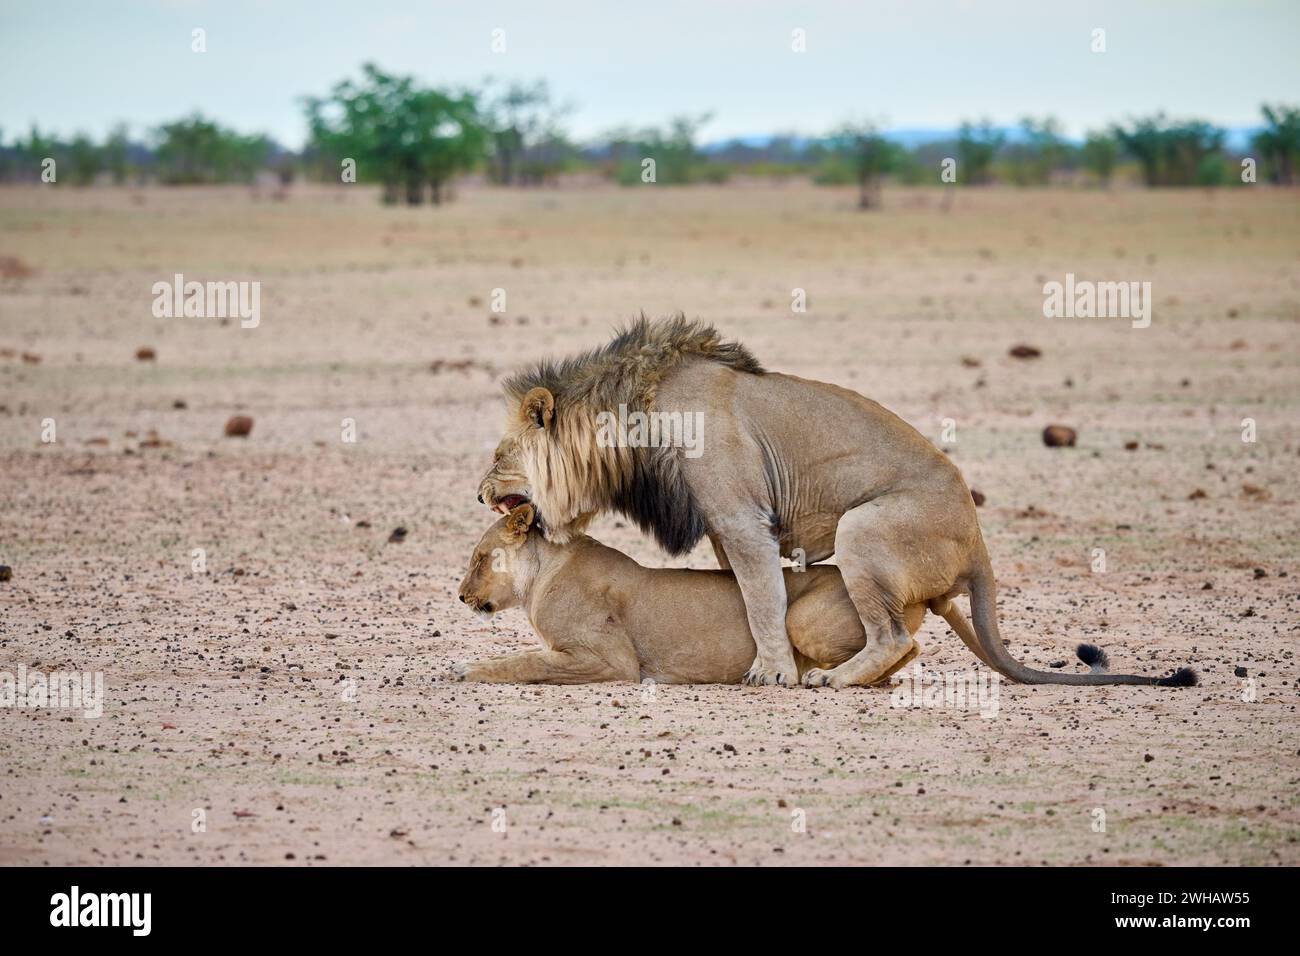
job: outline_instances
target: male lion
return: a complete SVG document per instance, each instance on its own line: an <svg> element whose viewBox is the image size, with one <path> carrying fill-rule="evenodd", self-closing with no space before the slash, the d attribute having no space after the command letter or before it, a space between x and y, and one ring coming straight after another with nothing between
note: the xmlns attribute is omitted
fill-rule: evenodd
<svg viewBox="0 0 1300 956"><path fill-rule="evenodd" d="M974 631L957 632L979 658L1005 676L1023 683L1098 684L1183 684L1196 681L1189 669L1161 679L1135 675L1057 674L1027 668L1008 654L998 633L994 577L969 491L956 467L922 435L884 407L845 388L764 370L744 346L722 340L713 327L678 316L664 321L637 320L605 346L557 363L545 360L506 379L507 429L479 489L479 499L501 513L531 501L547 538L560 545L581 532L598 512L616 511L632 519L672 555L685 553L707 534L722 567L734 571L757 650L745 683L843 687L876 683L912 648L905 609L970 593ZM833 668L812 667L800 676L786 627L787 595L780 559L797 551L807 564L834 556L866 637L860 650ZM688 455L664 443L608 441L597 416L624 411L703 417L703 454Z"/></svg>

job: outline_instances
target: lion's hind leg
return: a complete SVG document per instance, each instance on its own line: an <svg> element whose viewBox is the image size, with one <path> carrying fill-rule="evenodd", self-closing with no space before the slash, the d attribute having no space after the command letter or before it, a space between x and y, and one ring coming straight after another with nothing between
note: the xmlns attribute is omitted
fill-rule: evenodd
<svg viewBox="0 0 1300 956"><path fill-rule="evenodd" d="M837 578L827 577L825 581L818 581L790 603L787 611L786 626L791 643L798 655L796 659L801 674L814 667L833 667L848 660L865 645L865 636L857 612Z"/></svg>
<svg viewBox="0 0 1300 956"><path fill-rule="evenodd" d="M808 673L814 671L823 674L846 662L864 649L866 642L865 633L857 610L837 575L815 585L790 604L787 616L787 630L795 650L801 678L806 684L813 685L817 677L805 680ZM926 609L925 604L914 604L903 609L903 624L909 636L916 634L923 621ZM920 644L912 639L905 653L877 679L877 683L888 679L892 674L915 658L921 650Z"/></svg>
<svg viewBox="0 0 1300 956"><path fill-rule="evenodd" d="M864 646L849 659L829 670L813 669L803 676L804 685L838 687L874 684L883 680L917 654L918 646L911 635L920 622L912 608L919 604L923 616L925 595L948 591L952 582L944 580L945 569L957 565L959 547L927 524L926 509L918 508L916 500L886 497L867 502L847 512L840 520L836 533L835 556L849 597L858 614L865 637Z"/></svg>

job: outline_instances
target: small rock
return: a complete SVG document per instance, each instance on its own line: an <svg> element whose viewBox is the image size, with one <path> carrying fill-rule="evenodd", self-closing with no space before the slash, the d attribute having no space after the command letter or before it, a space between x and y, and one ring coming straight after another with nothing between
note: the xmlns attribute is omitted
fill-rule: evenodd
<svg viewBox="0 0 1300 956"><path fill-rule="evenodd" d="M1188 500L1198 500L1206 498L1208 494L1202 489L1198 488L1188 495Z"/></svg>
<svg viewBox="0 0 1300 956"><path fill-rule="evenodd" d="M1018 344L1010 349L1008 354L1012 357L1019 359L1032 359L1040 357L1042 354L1041 350L1036 347L1025 344Z"/></svg>
<svg viewBox="0 0 1300 956"><path fill-rule="evenodd" d="M399 543L405 540L408 533L405 527L399 526L392 531L388 539L388 543Z"/></svg>
<svg viewBox="0 0 1300 956"><path fill-rule="evenodd" d="M1156 758L1152 755L1148 753L1144 755L1144 762L1148 763L1153 761Z"/></svg>
<svg viewBox="0 0 1300 956"><path fill-rule="evenodd" d="M34 274L35 270L16 256L0 256L0 278L26 278Z"/></svg>
<svg viewBox="0 0 1300 956"><path fill-rule="evenodd" d="M1248 676L1248 669L1243 666L1236 666L1234 669L1234 675L1239 678L1244 678Z"/></svg>
<svg viewBox="0 0 1300 956"><path fill-rule="evenodd" d="M11 580L13 575L12 568L7 565L0 565L0 582L6 582Z"/></svg>
<svg viewBox="0 0 1300 956"><path fill-rule="evenodd" d="M986 496L981 492L972 488L970 491L973 502L978 507L983 506L986 500Z"/></svg>
<svg viewBox="0 0 1300 956"><path fill-rule="evenodd" d="M139 347L135 354L136 361L154 361L156 357L155 349L151 347Z"/></svg>
<svg viewBox="0 0 1300 956"><path fill-rule="evenodd" d="M1138 441L1127 441L1124 445L1124 449L1128 451L1134 451L1138 449L1139 445Z"/></svg>
<svg viewBox="0 0 1300 956"><path fill-rule="evenodd" d="M1267 571L1262 568L1254 568L1253 571L1253 579L1258 580L1267 577Z"/></svg>
<svg viewBox="0 0 1300 956"><path fill-rule="evenodd" d="M1049 425L1044 429L1042 437L1045 445L1049 447L1074 447L1077 439L1077 432L1071 427L1060 425Z"/></svg>
<svg viewBox="0 0 1300 956"><path fill-rule="evenodd" d="M254 423L252 417L241 415L230 417L225 426L224 433L227 437L246 437L251 433Z"/></svg>
<svg viewBox="0 0 1300 956"><path fill-rule="evenodd" d="M1066 662L1063 660L1058 660L1049 663L1049 667L1056 669L1060 669L1066 667Z"/></svg>

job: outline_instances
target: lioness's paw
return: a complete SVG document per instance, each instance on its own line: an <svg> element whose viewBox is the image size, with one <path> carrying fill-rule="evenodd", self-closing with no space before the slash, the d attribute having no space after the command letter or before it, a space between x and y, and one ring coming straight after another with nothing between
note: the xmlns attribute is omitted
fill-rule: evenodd
<svg viewBox="0 0 1300 956"><path fill-rule="evenodd" d="M744 676L743 683L750 686L781 686L792 687L798 685L798 678L797 671L792 668L787 670L776 667L765 667L756 662Z"/></svg>

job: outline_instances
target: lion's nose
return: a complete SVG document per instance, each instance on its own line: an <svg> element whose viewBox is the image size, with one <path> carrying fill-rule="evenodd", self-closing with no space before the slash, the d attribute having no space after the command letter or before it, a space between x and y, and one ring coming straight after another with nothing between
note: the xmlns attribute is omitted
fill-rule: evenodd
<svg viewBox="0 0 1300 956"><path fill-rule="evenodd" d="M484 501L484 499L482 493L479 493L477 497L480 504L486 503Z"/></svg>
<svg viewBox="0 0 1300 956"><path fill-rule="evenodd" d="M460 593L458 596L460 602L464 603L466 602L466 598L464 593Z"/></svg>

